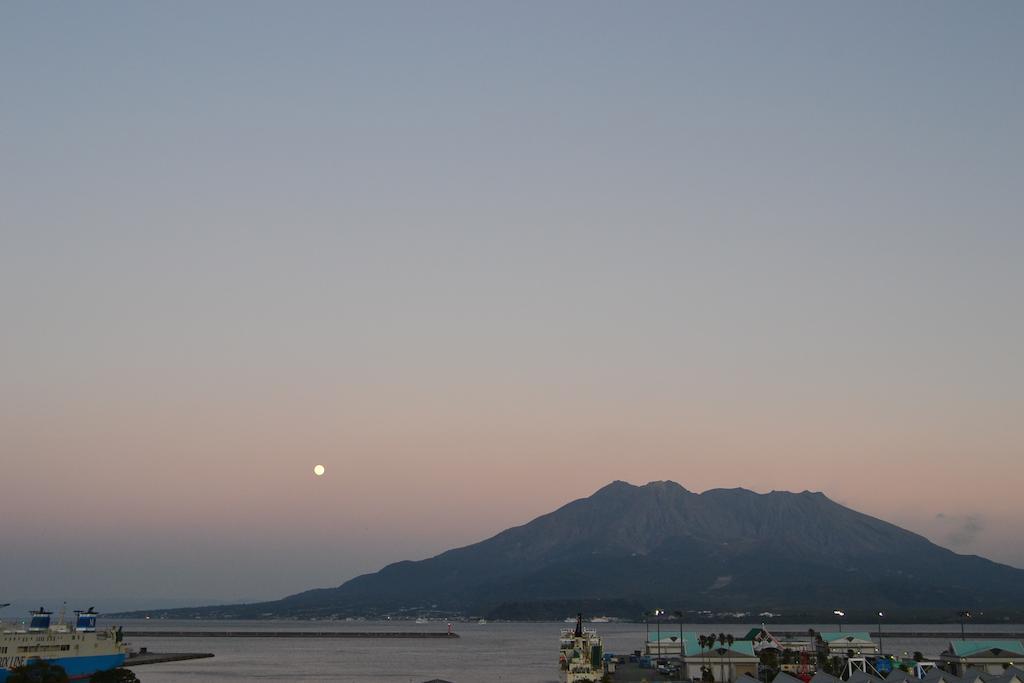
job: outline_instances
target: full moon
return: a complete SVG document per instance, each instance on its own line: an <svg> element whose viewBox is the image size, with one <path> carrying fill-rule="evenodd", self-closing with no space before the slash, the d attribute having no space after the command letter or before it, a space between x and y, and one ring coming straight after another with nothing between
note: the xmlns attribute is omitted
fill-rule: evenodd
<svg viewBox="0 0 1024 683"><path fill-rule="evenodd" d="M322 476L325 472L325 466L318 464L314 466L313 471L316 476Z"/></svg>

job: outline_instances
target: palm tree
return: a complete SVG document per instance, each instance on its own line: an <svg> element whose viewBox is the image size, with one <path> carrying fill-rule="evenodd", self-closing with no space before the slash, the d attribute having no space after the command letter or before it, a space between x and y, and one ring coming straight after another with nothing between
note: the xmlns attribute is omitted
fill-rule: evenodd
<svg viewBox="0 0 1024 683"><path fill-rule="evenodd" d="M679 619L679 644L680 660L682 663L683 653L684 655L683 648L682 628L683 612L680 610L676 610L672 613Z"/></svg>
<svg viewBox="0 0 1024 683"><path fill-rule="evenodd" d="M648 619L649 613L646 609L643 613L643 615L645 626L645 641L644 646L645 654L649 654L649 623Z"/></svg>
<svg viewBox="0 0 1024 683"><path fill-rule="evenodd" d="M726 634L726 645L731 648L735 640L733 634ZM732 671L732 665L730 668L730 674L729 679L733 678Z"/></svg>

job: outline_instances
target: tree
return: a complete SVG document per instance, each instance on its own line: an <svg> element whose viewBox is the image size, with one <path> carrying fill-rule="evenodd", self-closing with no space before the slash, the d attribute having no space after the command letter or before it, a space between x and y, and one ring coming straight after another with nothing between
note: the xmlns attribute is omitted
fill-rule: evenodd
<svg viewBox="0 0 1024 683"><path fill-rule="evenodd" d="M762 664L767 668L774 669L778 669L780 664L779 655L776 651L769 649L763 649L759 655L759 658Z"/></svg>
<svg viewBox="0 0 1024 683"><path fill-rule="evenodd" d="M924 656L922 652L916 650L913 654L913 658L915 662L920 662L924 660Z"/></svg>
<svg viewBox="0 0 1024 683"><path fill-rule="evenodd" d="M6 679L7 683L66 683L69 679L63 667L43 660L33 660L26 664L12 669Z"/></svg>
<svg viewBox="0 0 1024 683"><path fill-rule="evenodd" d="M683 656L684 652L682 624L683 620L684 614L681 610L676 610L672 613L679 619L679 644L680 660L682 661Z"/></svg>

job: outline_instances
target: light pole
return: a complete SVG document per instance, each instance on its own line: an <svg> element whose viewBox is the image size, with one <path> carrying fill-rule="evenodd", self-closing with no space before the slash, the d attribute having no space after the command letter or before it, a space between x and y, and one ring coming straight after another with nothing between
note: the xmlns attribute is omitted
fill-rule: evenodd
<svg viewBox="0 0 1024 683"><path fill-rule="evenodd" d="M836 609L832 613L838 617L838 621L839 631L842 632L842 619L845 615L845 611Z"/></svg>
<svg viewBox="0 0 1024 683"><path fill-rule="evenodd" d="M965 641L965 621L971 617L971 612L964 610L957 613L960 618L961 632L961 639Z"/></svg>
<svg viewBox="0 0 1024 683"><path fill-rule="evenodd" d="M884 615L882 611L878 611L878 622L879 644L879 654L880 656L884 655L883 642L883 638L882 631L881 622Z"/></svg>
<svg viewBox="0 0 1024 683"><path fill-rule="evenodd" d="M658 642L657 647L658 659L661 659L661 650L660 627L660 616L664 614L664 610L659 609L655 609L654 614L657 620L657 636Z"/></svg>

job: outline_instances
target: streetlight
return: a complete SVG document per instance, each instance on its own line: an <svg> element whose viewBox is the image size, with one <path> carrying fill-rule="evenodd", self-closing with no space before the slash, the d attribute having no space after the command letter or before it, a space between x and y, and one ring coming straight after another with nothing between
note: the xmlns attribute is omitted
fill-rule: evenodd
<svg viewBox="0 0 1024 683"><path fill-rule="evenodd" d="M661 657L661 650L660 627L660 616L666 613L661 609L654 609L654 615L657 619L657 636L658 642L657 646L658 658L659 660Z"/></svg>
<svg viewBox="0 0 1024 683"><path fill-rule="evenodd" d="M961 632L961 639L965 641L965 620L972 617L970 611L964 610L957 613L960 618Z"/></svg>
<svg viewBox="0 0 1024 683"><path fill-rule="evenodd" d="M883 612L879 610L878 615L878 621L879 643L879 653L880 657L884 653L883 646L883 637L882 632L881 621L884 616Z"/></svg>
<svg viewBox="0 0 1024 683"><path fill-rule="evenodd" d="M833 610L833 614L837 616L838 618L839 631L842 632L842 619L845 615L845 611L836 609L838 610Z"/></svg>

